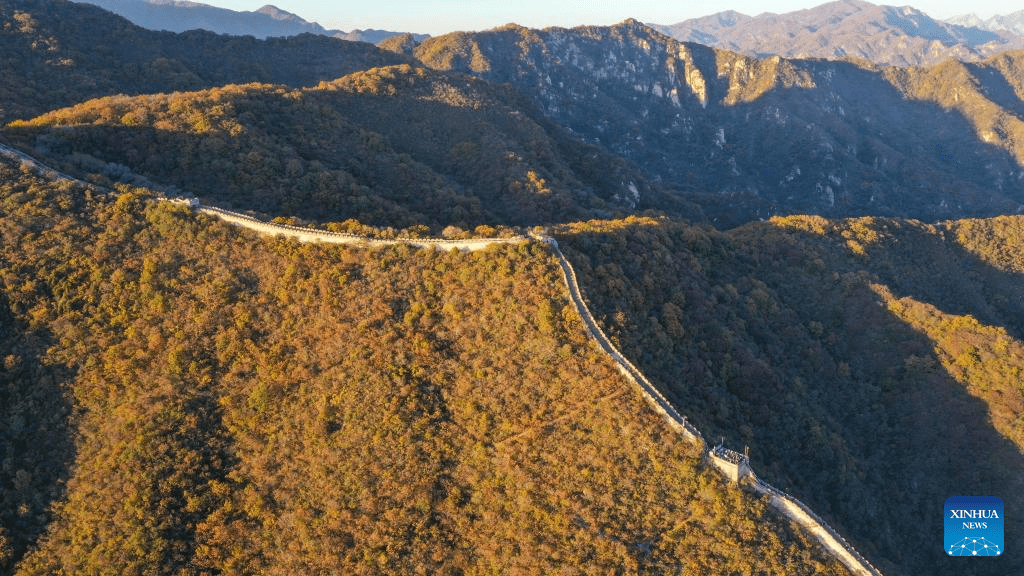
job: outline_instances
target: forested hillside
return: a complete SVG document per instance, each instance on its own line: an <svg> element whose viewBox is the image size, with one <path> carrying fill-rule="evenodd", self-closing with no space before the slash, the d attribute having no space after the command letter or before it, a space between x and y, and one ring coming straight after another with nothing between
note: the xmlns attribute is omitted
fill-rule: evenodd
<svg viewBox="0 0 1024 576"><path fill-rule="evenodd" d="M581 137L631 161L651 176L696 202L723 228L779 214L812 213L830 217L877 215L934 219L1014 213L1024 205L1024 54L1012 51L980 63L945 62L930 68L881 68L862 61L789 60L776 57L761 60L696 44L678 42L638 22L627 21L615 26L533 30L513 25L477 33L457 33L430 38L415 48L414 55L431 68L467 72L496 83L509 83L533 100L549 117Z"/></svg>
<svg viewBox="0 0 1024 576"><path fill-rule="evenodd" d="M597 147L582 143L538 113L532 105L514 92L472 78L405 66L364 70L306 90L264 85L229 86L201 92L99 99L11 125L9 136L53 159L66 162L68 171L130 181L138 174L216 205L326 221L357 219L366 224L408 227L416 225L471 227L501 224L529 225L604 215L636 207L638 197L678 213L699 214L699 209L674 200L626 162Z"/></svg>
<svg viewBox="0 0 1024 576"><path fill-rule="evenodd" d="M634 20L611 27L535 30L513 26L477 33L455 33L422 41L396 39L385 51L368 45L312 36L266 41L201 33L174 34L149 32L93 7L51 0L1 3L0 57L12 76L0 97L4 120L27 119L99 96L193 90L252 82L309 87L373 68L404 64L472 75L491 83L489 91L520 94L513 107L544 128L569 158L590 165L572 167L576 178L602 198L636 209L654 209L693 219L709 218L723 228L777 214L814 213L829 217L876 215L932 219L1016 213L1024 204L1024 57L1013 51L979 63L948 62L929 68L879 68L862 62L770 59L762 60L671 39ZM378 93L376 125L369 128L386 136L389 146L417 158L424 149L465 170L487 165L458 141L433 140L437 128L420 132L432 111L409 105L404 85L392 85L393 93ZM478 121L470 108L459 118L445 118L471 132ZM311 118L292 117L297 132L308 129ZM357 154L352 163L371 173L375 168ZM490 140L487 149L508 152L503 142ZM594 147L592 151L566 148L565 141ZM278 131L292 126L264 117ZM113 153L106 161L133 166ZM153 127L146 118L134 118L136 125ZM502 185L503 174L486 180Z"/></svg>
<svg viewBox="0 0 1024 576"><path fill-rule="evenodd" d="M569 302L552 255L538 243L468 254L398 248L369 251L262 239L127 188L116 197L31 175L26 164L0 163L0 292L3 296L0 509L2 573L294 574L299 573L548 573L557 571L842 574L842 569L755 497L726 485L689 444L679 442L587 337Z"/></svg>
<svg viewBox="0 0 1024 576"><path fill-rule="evenodd" d="M4 82L0 84L0 121L29 117L96 97L117 94L139 94L208 88L231 83L262 82L282 83L293 86L311 85L369 67L405 63L409 59L365 44L309 34L288 38L257 40L251 37L232 37L198 30L180 34L148 31L95 6L59 0L0 0L0 67L4 72Z"/></svg>
<svg viewBox="0 0 1024 576"><path fill-rule="evenodd" d="M807 503L887 576L1024 574L1020 554L968 564L941 554L941 503L952 494L994 494L1006 501L1008 550L1024 547L1024 256L1024 109L1024 55L1012 52L981 63L948 62L931 68L881 68L863 63L758 59L672 40L641 24L535 31L515 26L430 39L396 38L384 48L310 36L276 40L147 32L97 8L56 0L0 0L0 321L0 574L846 574L833 557L751 491L727 483L654 413L585 332L550 248L538 240L466 253L396 247L370 250L255 236L165 198L180 195L266 219L373 235L495 236L538 224L552 232L575 268L593 312L617 345L709 439L750 452L756 474ZM6 149L9 144L80 180L66 178Z"/></svg>
<svg viewBox="0 0 1024 576"><path fill-rule="evenodd" d="M1024 514L1024 307L1023 263L1016 248L1024 239L1024 217L936 223L869 218L835 222L813 217L793 217L752 224L724 233L653 218L566 226L558 240L574 263L592 308L628 356L711 438L725 437L727 445L749 446L755 472L805 501L855 543L886 574L1010 574L1023 566L1008 554L998 567L954 562L920 543L933 542L942 531L941 506L950 494L999 494L1006 501L1007 541L1019 542Z"/></svg>

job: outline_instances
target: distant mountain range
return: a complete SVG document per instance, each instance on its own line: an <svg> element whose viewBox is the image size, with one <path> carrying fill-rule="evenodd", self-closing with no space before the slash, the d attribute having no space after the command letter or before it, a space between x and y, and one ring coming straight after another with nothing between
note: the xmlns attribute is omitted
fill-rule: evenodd
<svg viewBox="0 0 1024 576"><path fill-rule="evenodd" d="M983 19L971 13L941 22L914 8L877 5L860 0L837 0L810 9L781 14L766 13L754 16L728 11L668 25L649 24L654 28L680 41L693 42L758 57L777 55L789 58L861 58L877 64L905 66L928 66L947 60L980 61L1002 52L1024 48L1024 10L1012 14ZM93 4L122 16L143 28L176 32L201 29L223 34L261 38L293 36L308 33L377 44L390 39L388 49L399 51L406 33L374 29L346 31L329 29L272 5L266 5L255 11L237 11L184 0L88 0ZM411 34L414 44L423 41L429 35Z"/></svg>
<svg viewBox="0 0 1024 576"><path fill-rule="evenodd" d="M0 25L0 66L5 78L0 84L0 122L34 116L52 109L111 94L139 94L196 90L233 83L263 82L296 86L312 85L373 66L385 66L413 62L408 57L378 49L372 45L312 34L262 40L198 30L177 34L147 30L95 5L57 0L0 0L0 18L20 13L23 21L9 20Z"/></svg>
<svg viewBox="0 0 1024 576"><path fill-rule="evenodd" d="M0 64L12 81L0 85L0 118L27 118L95 96L197 90L230 83L267 82L310 87L362 69L403 64L473 75L491 83L511 86L551 121L598 150L624 159L630 165L608 174L609 154L598 155L590 168L573 166L587 207L597 207L586 190L591 188L608 208L658 209L674 215L695 215L690 206L698 203L709 220L730 226L780 213L813 213L827 216L890 215L930 220L1018 212L1024 208L1024 51L1008 52L979 63L946 62L928 68L893 68L845 61L762 59L677 41L633 19L613 27L532 30L512 25L484 32L446 34L420 42L396 36L381 48L311 34L261 41L197 31L176 35L143 30L94 6L58 3L66 12L62 17L39 8L37 21L0 30ZM430 148L461 159L423 161L447 174L448 164L477 166L458 141L445 141ZM427 138L423 127L411 121L387 137L394 142ZM406 101L382 99L383 119L399 117ZM537 170L550 185L571 180ZM105 160L135 167L129 159L111 156ZM24 58L48 45L44 57ZM101 38L95 31L104 25L111 30ZM543 118L515 105L541 124ZM24 6L54 3L22 0Z"/></svg>
<svg viewBox="0 0 1024 576"><path fill-rule="evenodd" d="M123 16L135 24L148 29L178 32L201 29L218 33L242 36L247 35L262 39L270 37L285 37L308 33L376 44L399 33L385 30L354 30L350 32L326 29L314 22L308 22L299 16L268 4L255 11L236 11L184 0L89 0L89 3ZM418 41L424 39L427 35L413 34Z"/></svg>
<svg viewBox="0 0 1024 576"><path fill-rule="evenodd" d="M1024 35L1024 9L1007 15L997 15L987 19L983 19L972 13L948 19L946 22L951 24L978 28L993 31L1008 31L1020 35Z"/></svg>
<svg viewBox="0 0 1024 576"><path fill-rule="evenodd" d="M782 14L765 13L754 17L730 11L669 25L651 25L656 29L680 41L694 42L756 56L780 55L789 58L862 58L878 64L906 66L933 65L949 59L980 61L1001 52L1024 47L1024 12L1009 16L1004 21L997 18L983 22L965 17L948 22L939 21L912 7L881 6L858 0L838 0L809 9Z"/></svg>

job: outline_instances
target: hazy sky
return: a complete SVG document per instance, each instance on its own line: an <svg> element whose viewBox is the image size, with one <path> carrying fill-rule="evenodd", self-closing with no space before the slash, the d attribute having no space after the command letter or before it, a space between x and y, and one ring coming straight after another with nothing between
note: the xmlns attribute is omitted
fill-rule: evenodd
<svg viewBox="0 0 1024 576"><path fill-rule="evenodd" d="M484 30L512 22L529 27L540 28L549 26L604 25L613 24L631 17L648 23L669 24L730 9L752 16L765 12L783 13L812 7L821 4L825 0L707 0L699 2L672 0L337 0L196 0L204 3L235 10L255 10L268 3L329 28L345 30L373 28L426 33L434 35L457 30ZM945 18L973 11L983 17L1014 12L1021 9L1020 0L915 0L911 5L936 18ZM905 5L909 2L877 0L876 4Z"/></svg>

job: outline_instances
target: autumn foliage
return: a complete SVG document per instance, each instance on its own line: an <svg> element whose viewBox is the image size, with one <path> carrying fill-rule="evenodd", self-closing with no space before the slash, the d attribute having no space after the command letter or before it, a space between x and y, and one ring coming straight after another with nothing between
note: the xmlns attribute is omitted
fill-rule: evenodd
<svg viewBox="0 0 1024 576"><path fill-rule="evenodd" d="M658 418L587 336L567 296L554 256L540 243L468 253L408 249L361 250L258 237L129 188L111 197L101 191L43 179L11 163L0 166L3 254L0 264L3 300L2 378L1 565L6 573L231 574L361 573L416 574L691 572L842 574L843 569L754 495L730 487Z"/></svg>

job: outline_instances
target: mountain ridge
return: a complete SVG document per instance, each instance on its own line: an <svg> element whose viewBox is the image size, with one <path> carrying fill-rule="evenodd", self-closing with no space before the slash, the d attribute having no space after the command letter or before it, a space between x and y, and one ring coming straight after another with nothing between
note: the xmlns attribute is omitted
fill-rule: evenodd
<svg viewBox="0 0 1024 576"><path fill-rule="evenodd" d="M771 507L774 492L727 484L619 375L623 366L641 367L652 388L707 436L748 451L755 474L807 504L890 576L986 576L1022 573L1020 557L1008 554L999 565L952 561L938 550L941 501L958 490L999 495L1007 502L1007 535L1024 534L1024 287L1024 217L951 218L1018 211L1023 174L1024 52L1006 52L985 61L898 68L859 62L752 57L671 39L632 19L612 27L532 30L515 25L423 41L400 37L382 49L307 35L284 41L143 31L106 11L60 2L0 0L1 135L78 180L68 181L18 156L0 158L0 574L92 573L441 574L595 572L837 575L851 572ZM548 224L572 268L535 241L466 252L391 246L369 249L295 241L308 227L385 239L498 237L528 223ZM258 217L266 238L158 198L176 187ZM620 352L617 364L586 334L592 322ZM722 230L698 222L704 209Z"/></svg>
<svg viewBox="0 0 1024 576"><path fill-rule="evenodd" d="M669 25L651 25L657 29L681 41L691 41L759 57L777 55L789 58L862 58L878 64L905 66L924 66L938 64L950 58L966 61L984 60L1004 51L1024 48L1024 36L1003 31L974 27L948 21L939 21L914 8L877 5L861 0L836 0L813 8L781 14L767 13L749 16L730 11Z"/></svg>
<svg viewBox="0 0 1024 576"><path fill-rule="evenodd" d="M779 213L810 212L829 216L890 215L929 219L1016 212L1024 203L1024 119L1023 52L1007 52L981 63L948 62L928 68L879 67L866 62L756 58L673 39L633 19L615 26L534 30L512 25L478 33L454 33L425 40L411 52L428 67L472 74L491 82L512 84L533 101L549 117L583 139L629 159L653 177L705 207L705 212L726 226Z"/></svg>
<svg viewBox="0 0 1024 576"><path fill-rule="evenodd" d="M728 487L688 446L667 440L672 434L585 335L558 281L558 265L547 250L505 246L475 254L397 248L358 250L258 238L166 202L148 202L150 192L121 188L117 195L97 196L86 186L44 182L8 160L0 160L5 237L16 240L0 261L1 313L15 321L0 325L2 446L12 469L1 470L0 510L13 544L0 555L0 569L23 574L148 570L165 575L183 570L335 573L554 570L582 567L706 571L736 566L772 573L788 569L838 576L849 572L754 496ZM41 434L44 389L74 392L75 416ZM63 435L78 448L46 475L55 453L43 460L17 441L27 433L39 433L32 446ZM82 294L63 290L65 273L93 278ZM52 328L53 344L43 349L20 333ZM296 518L325 518L296 533ZM13 524L16 507L33 512L28 521ZM728 544L722 552L705 549L710 538ZM137 337L149 342L145 357L135 354ZM126 305L116 317L103 316L121 302ZM83 293L103 295L84 305ZM77 209L53 209L70 201Z"/></svg>
<svg viewBox="0 0 1024 576"><path fill-rule="evenodd" d="M944 20L947 22L953 24L978 28L996 32L1003 30L1011 32L1018 35L1024 35L1024 10L1002 15L997 15L984 19L972 13L954 17Z"/></svg>
<svg viewBox="0 0 1024 576"><path fill-rule="evenodd" d="M258 81L307 86L373 66L422 65L442 72L467 74L517 91L549 121L567 131L566 136L625 159L622 172L645 175L609 179L617 205L703 219L694 203L722 227L778 214L809 212L833 217L875 214L929 219L1014 213L1024 205L1024 59L1021 52L1008 52L979 63L948 62L929 68L880 67L864 62L752 58L696 44L678 42L633 19L612 27L534 30L512 25L478 33L455 33L418 42L409 37L396 37L387 50L310 35L284 40L254 41L195 32L180 35L150 32L115 19L124 28L113 41L60 28L41 14L28 33L11 24L0 35L11 51L47 42L56 50L45 60L11 60L11 69L19 89L3 101L9 105L36 105L36 109L13 113L24 118L95 95L200 89L208 85ZM134 55L131 71L123 58L100 59L85 46L104 42ZM245 54L259 55L261 66L228 64ZM33 93L64 98L41 106ZM278 66L297 57L309 60L302 65ZM115 59L123 72L111 77ZM99 19L99 9L82 13Z"/></svg>
<svg viewBox="0 0 1024 576"><path fill-rule="evenodd" d="M121 17L93 5L56 0L0 0L0 61L8 80L0 86L0 120L7 121L17 117L29 117L91 98L116 94L137 94L202 89L231 83L272 82L294 86L315 84L369 67L408 63L410 58L365 44L309 34L286 38L257 39L219 35L208 31L191 31L179 34L146 30Z"/></svg>
<svg viewBox="0 0 1024 576"><path fill-rule="evenodd" d="M373 29L345 31L326 29L316 22L309 22L297 15L268 4L254 11L237 11L184 0L78 0L84 3L96 5L124 17L144 28L157 31L183 32L198 29L202 29L217 33L241 36L250 35L260 39L272 37L286 37L309 33L348 40L378 44L386 39L404 33ZM426 39L426 34L412 34L419 40Z"/></svg>
<svg viewBox="0 0 1024 576"><path fill-rule="evenodd" d="M451 225L471 229L481 225L532 225L633 209L636 194L652 199L668 196L632 167L596 147L582 143L551 122L513 90L469 77L403 65L359 71L311 88L291 89L273 85L228 86L197 92L98 99L9 126L8 135L51 156L71 161L73 171L99 173L131 184L140 176L226 208L247 209L326 222L356 219L366 225L406 227L426 224L438 230ZM421 137L411 140L404 137L408 125L416 124ZM156 143L163 155L144 153Z"/></svg>

